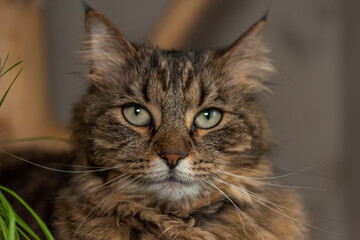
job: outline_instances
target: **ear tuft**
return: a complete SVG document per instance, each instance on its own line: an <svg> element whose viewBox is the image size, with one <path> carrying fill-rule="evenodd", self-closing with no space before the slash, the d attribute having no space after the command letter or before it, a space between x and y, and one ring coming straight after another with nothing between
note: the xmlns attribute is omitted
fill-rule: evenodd
<svg viewBox="0 0 360 240"><path fill-rule="evenodd" d="M267 10L259 21L265 21L266 23L269 13L270 9L267 9Z"/></svg>
<svg viewBox="0 0 360 240"><path fill-rule="evenodd" d="M262 41L263 32L268 13L267 13L248 30L232 45L223 52L222 56L222 60L225 61L224 70L230 78L228 81L228 85L233 88L235 85L239 90L239 88L245 93L252 93L267 89L263 83L266 79L267 74L276 71L270 59L265 56L267 50Z"/></svg>
<svg viewBox="0 0 360 240"><path fill-rule="evenodd" d="M94 10L91 10L86 12L86 28L87 38L86 45L88 50L87 53L87 57L90 61L92 77L103 78L103 75L112 71L121 69L125 62L135 54L135 48L131 44L120 32L112 22L99 12Z"/></svg>
<svg viewBox="0 0 360 240"><path fill-rule="evenodd" d="M91 11L95 11L95 9L90 6L87 2L83 0L82 3L83 7L85 11L85 15L86 14Z"/></svg>

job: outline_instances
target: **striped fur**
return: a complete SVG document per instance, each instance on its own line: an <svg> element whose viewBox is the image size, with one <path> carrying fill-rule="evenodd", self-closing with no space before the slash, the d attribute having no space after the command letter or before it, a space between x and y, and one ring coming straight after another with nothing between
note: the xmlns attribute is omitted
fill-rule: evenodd
<svg viewBox="0 0 360 240"><path fill-rule="evenodd" d="M272 188L267 180L255 180L271 176L271 167L267 159L272 140L271 134L263 113L254 99L254 94L264 87L265 75L273 70L271 63L265 56L261 38L264 20L259 21L229 49L221 51L182 52L178 51L164 51L148 45L130 44L109 20L96 11L88 11L86 21L88 36L86 44L89 48L87 56L91 63L90 75L91 85L87 93L75 107L72 125L72 139L76 165L88 166L92 169L108 168L104 171L84 172L73 177L69 186L58 195L65 201L57 201L55 226L57 239L250 239L284 239L288 240L307 239L304 216L296 193ZM140 104L150 112L153 120L149 126L139 127L129 124L122 114L122 108L130 103ZM206 108L215 108L224 112L220 124L210 129L201 129L194 126L194 116ZM173 152L182 151L187 154L174 169L170 169L158 154L164 150Z"/></svg>

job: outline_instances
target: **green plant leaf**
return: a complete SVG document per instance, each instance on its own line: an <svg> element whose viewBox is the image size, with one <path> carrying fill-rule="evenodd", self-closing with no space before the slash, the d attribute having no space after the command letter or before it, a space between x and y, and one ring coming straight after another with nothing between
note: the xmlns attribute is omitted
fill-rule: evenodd
<svg viewBox="0 0 360 240"><path fill-rule="evenodd" d="M4 191L9 194L22 204L32 215L35 219L39 225L45 236L47 240L55 240L51 234L46 225L41 219L34 211L23 199L10 189L0 186L0 240L20 240L20 238L30 240L30 236L36 240L42 240L14 211L10 203L3 194ZM35 141L46 140L57 140L67 142L69 142L65 139L53 137L38 137L36 138L30 138L20 139L5 141L0 142L2 144L13 142ZM23 61L18 62L3 72L9 57L8 53L4 61L1 66L1 57L0 60L0 78L1 78L10 71L22 63ZM18 72L3 96L0 101L0 107L1 107L10 90L24 68L21 68Z"/></svg>
<svg viewBox="0 0 360 240"><path fill-rule="evenodd" d="M12 208L10 203L7 200L4 195L0 192L0 201L6 213L8 222L7 230L8 234L6 239L9 240L14 240L15 236L15 213Z"/></svg>
<svg viewBox="0 0 360 240"><path fill-rule="evenodd" d="M1 74L8 59L9 55L9 53L8 53L5 59L3 64L0 69L0 74Z"/></svg>
<svg viewBox="0 0 360 240"><path fill-rule="evenodd" d="M5 73L0 74L0 78L3 76L12 69L14 68L23 62L24 61L19 61L21 62L18 62L4 72Z"/></svg>
<svg viewBox="0 0 360 240"><path fill-rule="evenodd" d="M0 233L2 233L3 239L8 239L9 234L8 231L8 227L5 221L3 220L5 219L0 218L0 223L1 231Z"/></svg>
<svg viewBox="0 0 360 240"><path fill-rule="evenodd" d="M39 236L37 236L37 235L23 220L18 216L16 216L16 220L17 224L18 225L34 238L34 239L39 240L40 240Z"/></svg>
<svg viewBox="0 0 360 240"><path fill-rule="evenodd" d="M1 108L2 104L4 101L9 91L16 80L22 71L23 69L22 67L19 72L18 72L16 76L10 85L2 98L0 102L0 106Z"/></svg>
<svg viewBox="0 0 360 240"><path fill-rule="evenodd" d="M31 240L21 229L17 227L17 231L27 240ZM19 238L20 240L20 237Z"/></svg>
<svg viewBox="0 0 360 240"><path fill-rule="evenodd" d="M10 194L11 195L25 207L32 215L36 220L44 234L47 240L54 240L54 238L50 232L46 225L41 219L29 205L19 196L16 193L9 189L2 186L0 186L0 189Z"/></svg>

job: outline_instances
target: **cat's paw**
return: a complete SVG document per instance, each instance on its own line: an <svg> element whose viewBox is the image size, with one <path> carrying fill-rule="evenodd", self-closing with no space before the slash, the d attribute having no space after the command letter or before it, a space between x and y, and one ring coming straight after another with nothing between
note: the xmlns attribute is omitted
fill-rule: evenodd
<svg viewBox="0 0 360 240"><path fill-rule="evenodd" d="M166 221L171 219L166 214L162 214L158 209L154 208L149 208L141 204L135 202L131 202L125 201L127 202L122 202L118 205L117 210L117 215L118 219L123 219L129 217L138 217L145 221L154 223Z"/></svg>
<svg viewBox="0 0 360 240"><path fill-rule="evenodd" d="M194 240L201 240L205 239L210 240L216 240L217 238L212 234L198 227L194 227L195 222L191 219L186 220L182 219L170 214L165 214L161 213L158 209L153 208L149 208L137 203L133 202L123 202L118 206L117 210L118 220L135 219L139 218L143 221L150 223L155 227L154 231L160 231L158 236L162 239Z"/></svg>
<svg viewBox="0 0 360 240"><path fill-rule="evenodd" d="M169 228L164 230L164 232L160 235L165 235L165 239L184 240L205 240L203 239L210 240L217 240L216 236L206 231L203 231L201 228L197 227L187 227L183 225L178 225L180 226L173 226Z"/></svg>

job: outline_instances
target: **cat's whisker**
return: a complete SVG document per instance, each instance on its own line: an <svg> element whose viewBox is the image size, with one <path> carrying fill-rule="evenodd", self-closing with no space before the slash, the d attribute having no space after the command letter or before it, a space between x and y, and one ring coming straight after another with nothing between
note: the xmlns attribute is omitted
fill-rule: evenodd
<svg viewBox="0 0 360 240"><path fill-rule="evenodd" d="M222 170L217 169L217 172L231 176L236 178L245 179L252 182L258 183L269 186L284 188L297 189L318 190L316 191L326 191L326 189L315 187L303 186L285 185L282 184L270 183L256 180L259 179L269 180L273 178L269 178L267 179L261 178L255 178L244 176L238 175Z"/></svg>
<svg viewBox="0 0 360 240"><path fill-rule="evenodd" d="M231 175L237 176L243 178L255 180L271 180L281 178L283 178L295 175L301 173L303 173L320 165L324 163L326 161L321 161L319 162L318 162L305 168L297 170L296 171L281 175L266 177L249 177L241 176L226 172L226 171L219 169L217 169L218 172L222 172L226 174Z"/></svg>
<svg viewBox="0 0 360 240"><path fill-rule="evenodd" d="M298 232L302 239L304 239L304 237L301 232L300 230L293 221L294 220L298 220L289 216L279 208L280 212L270 207L262 202L258 199L264 198L263 199L262 201L264 201L278 208L277 204L273 203L265 198L262 197L250 191L246 190L244 190L235 185L231 184L224 180L215 176L214 179L219 181L241 192L247 195L248 195L252 196L254 200L258 202L262 205L282 215L283 216L288 218L290 222L291 222Z"/></svg>
<svg viewBox="0 0 360 240"><path fill-rule="evenodd" d="M176 239L180 232L178 232L174 237L173 239Z"/></svg>
<svg viewBox="0 0 360 240"><path fill-rule="evenodd" d="M97 190L96 190L90 193L93 193L104 189L112 186L117 184L130 177L130 175L128 174L123 174L119 175L119 176L112 179L100 185ZM115 181L124 176L125 176L127 176L120 180L121 181L115 182Z"/></svg>
<svg viewBox="0 0 360 240"><path fill-rule="evenodd" d="M270 209L288 218L293 221L297 222L301 224L317 230L324 232L334 234L338 234L335 232L329 231L325 229L312 225L295 218L289 216L284 213L280 208L287 209L289 208L287 208L277 204L273 203L265 198L264 198L261 196L251 192L250 193L247 189L248 194L252 195L256 201L257 201L261 204ZM261 202L262 201L263 201L272 205L277 208L280 212L279 212L276 210ZM293 209L288 209L290 210L291 210L295 211ZM300 230L299 231L300 233Z"/></svg>
<svg viewBox="0 0 360 240"><path fill-rule="evenodd" d="M231 202L234 207L239 217L239 219L242 225L245 237L246 240L247 240L247 235L245 227L243 223L242 218L240 215L241 211L233 201L230 197L229 197L214 184L208 180L203 180L211 186L213 187L220 192L223 196Z"/></svg>
<svg viewBox="0 0 360 240"><path fill-rule="evenodd" d="M90 169L105 169L108 167L104 167L90 166L81 165L67 164L56 164L54 165L69 167L81 168Z"/></svg>
<svg viewBox="0 0 360 240"><path fill-rule="evenodd" d="M76 236L78 231L81 227L94 211L98 209L102 203L103 203L117 192L121 190L126 187L126 186L139 179L139 177L133 179L124 185L123 185L119 188L118 188L112 192L105 198L96 205L92 210L79 225L76 230L73 236L74 237Z"/></svg>
<svg viewBox="0 0 360 240"><path fill-rule="evenodd" d="M95 210L99 208L100 204L101 204L109 198L114 194L119 191L121 190L119 189L117 189L112 192L106 197L95 206L91 211L79 225L76 230L73 236L74 237L76 236L78 231L88 218Z"/></svg>
<svg viewBox="0 0 360 240"><path fill-rule="evenodd" d="M297 222L304 225L314 229L333 234L338 234L335 232L329 231L324 229L307 223L295 218L289 216L281 210L281 208L290 210L295 211L297 211L296 210L279 205L270 201L263 197L248 190L245 190L245 191L241 189L235 185L229 183L224 180L216 178L215 179L224 183L246 194L247 194L251 195L254 199L255 200L264 206L288 218L295 225L298 230L299 234L302 235L300 230L293 221ZM272 205L278 209L278 210L275 209L263 203L264 202L265 202Z"/></svg>
<svg viewBox="0 0 360 240"><path fill-rule="evenodd" d="M215 187L218 191L230 201L234 206L238 213L239 215L239 212L243 215L250 224L259 235L262 240L264 240L263 236L261 234L257 228L251 220L247 217L245 213L243 213L240 209L234 202L230 197L217 187L214 183L209 180L205 180L208 181L209 181L211 186ZM243 225L245 236L246 240L247 238L246 233L244 225Z"/></svg>
<svg viewBox="0 0 360 240"><path fill-rule="evenodd" d="M246 240L248 239L247 236L246 230L242 220L242 216L241 218L240 213L242 214L242 212L229 196L226 194L221 190L213 183L209 180L203 180L211 186L218 190L228 201L230 201L234 207L238 215L243 228L244 233L245 237Z"/></svg>
<svg viewBox="0 0 360 240"><path fill-rule="evenodd" d="M209 213L211 211L210 206L211 208L211 203L209 190L208 189L204 183L202 182L204 181L200 181L200 182L204 188L206 190L209 203Z"/></svg>
<svg viewBox="0 0 360 240"><path fill-rule="evenodd" d="M66 170L58 169L50 167L45 166L40 164L35 163L24 158L17 156L6 151L0 149L0 152L8 155L22 161L35 166L41 168L51 171L63 173L77 174L82 173L90 173L106 171L116 169L127 166L128 165L119 165L112 167L108 167L103 169L89 170Z"/></svg>
<svg viewBox="0 0 360 240"><path fill-rule="evenodd" d="M240 209L238 208L240 207L237 207L243 215L248 221L259 235L260 236L262 240L264 240L263 236L261 234L258 230L256 226L254 224L246 215L247 214L242 213Z"/></svg>
<svg viewBox="0 0 360 240"><path fill-rule="evenodd" d="M170 227L166 228L160 235L158 235L159 238L163 235L169 230L172 228ZM170 238L166 235L165 235L168 240Z"/></svg>
<svg viewBox="0 0 360 240"><path fill-rule="evenodd" d="M80 197L94 193L95 193L104 189L109 188L131 177L131 175L127 174L123 174L102 184L96 189L92 191L86 192L79 194L75 194L70 197L59 197L61 196L56 197L56 200L66 200L78 198ZM119 179L119 178L125 176L123 175L127 175L122 179L116 182L115 181ZM107 185L109 186L106 186Z"/></svg>

